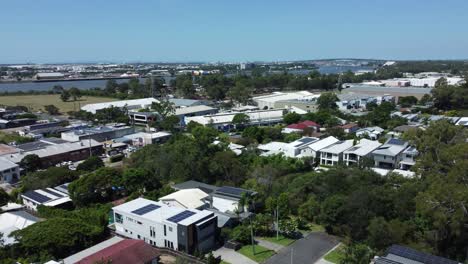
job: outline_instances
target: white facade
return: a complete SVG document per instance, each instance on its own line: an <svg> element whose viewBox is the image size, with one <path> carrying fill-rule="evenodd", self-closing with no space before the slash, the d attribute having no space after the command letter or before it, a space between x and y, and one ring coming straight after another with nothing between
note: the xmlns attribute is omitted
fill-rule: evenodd
<svg viewBox="0 0 468 264"><path fill-rule="evenodd" d="M20 174L19 165L15 164L15 163L8 160L0 157L0 183L3 182L11 183L19 180L20 178Z"/></svg>
<svg viewBox="0 0 468 264"><path fill-rule="evenodd" d="M134 239L140 239L154 246L163 247L186 252L193 253L194 251L205 252L209 250L214 246L215 240L215 234L217 223L217 217L211 212L206 210L186 209L169 206L161 202L157 202L141 198L139 198L113 208L115 226L117 234Z"/></svg>
<svg viewBox="0 0 468 264"><path fill-rule="evenodd" d="M150 107L153 102L160 102L156 99L152 98L141 98L143 99L126 100L109 102L90 104L85 105L81 107L81 111L82 110L95 114L97 112L96 111L111 107L124 108L124 107L130 110L144 109L145 108Z"/></svg>
<svg viewBox="0 0 468 264"><path fill-rule="evenodd" d="M320 153L320 164L323 165L329 165L333 166L338 164L339 162L343 160L343 152L353 146L353 140L347 140L345 141L340 141L328 147L321 150Z"/></svg>
<svg viewBox="0 0 468 264"><path fill-rule="evenodd" d="M332 136L329 136L329 137L322 139L311 144L307 147L310 149L311 157L315 158L320 157L320 151L323 149L336 143L339 141L338 139Z"/></svg>
<svg viewBox="0 0 468 264"><path fill-rule="evenodd" d="M360 162L362 158L371 156L371 152L378 148L378 147L382 145L382 144L377 141L374 141L365 139L361 139L358 144L355 145L348 149L349 150L344 151L344 154L343 159L345 164L349 166L349 165L356 164Z"/></svg>

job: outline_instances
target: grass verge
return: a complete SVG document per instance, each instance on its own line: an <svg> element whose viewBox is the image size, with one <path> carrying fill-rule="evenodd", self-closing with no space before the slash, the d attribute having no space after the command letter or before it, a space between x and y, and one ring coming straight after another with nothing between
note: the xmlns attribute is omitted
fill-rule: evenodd
<svg viewBox="0 0 468 264"><path fill-rule="evenodd" d="M253 254L252 249L252 245L246 245L239 249L238 252L251 259L259 263L261 263L265 261L275 254L275 252L273 251L258 245L254 245L256 254Z"/></svg>
<svg viewBox="0 0 468 264"><path fill-rule="evenodd" d="M268 237L260 237L260 239L273 243L278 244L283 246L287 246L294 242L296 240L288 238L283 236L284 235L279 235L278 239L277 240L276 236Z"/></svg>
<svg viewBox="0 0 468 264"><path fill-rule="evenodd" d="M330 262L338 264L344 256L344 246L342 245L340 245L332 251L325 255L324 259Z"/></svg>

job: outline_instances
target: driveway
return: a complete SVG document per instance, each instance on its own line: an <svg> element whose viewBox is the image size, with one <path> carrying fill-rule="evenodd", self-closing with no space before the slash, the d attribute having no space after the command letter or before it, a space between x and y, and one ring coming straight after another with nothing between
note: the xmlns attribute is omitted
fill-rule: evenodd
<svg viewBox="0 0 468 264"><path fill-rule="evenodd" d="M289 246L282 249L282 250L265 262L267 264L287 264L291 263L291 251L292 253L292 259L293 264L312 264L319 260L324 255L339 243L339 242L336 238L321 232L314 232L303 238L296 241Z"/></svg>
<svg viewBox="0 0 468 264"><path fill-rule="evenodd" d="M226 261L232 264L256 264L258 263L237 252L231 249L225 248L226 247L222 247L212 252L215 257L221 256L221 259Z"/></svg>

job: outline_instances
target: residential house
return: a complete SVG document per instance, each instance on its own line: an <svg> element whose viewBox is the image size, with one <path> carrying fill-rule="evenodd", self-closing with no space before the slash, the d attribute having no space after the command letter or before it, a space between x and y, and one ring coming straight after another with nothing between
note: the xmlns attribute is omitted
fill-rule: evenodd
<svg viewBox="0 0 468 264"><path fill-rule="evenodd" d="M385 255L380 257L375 257L371 262L371 264L461 264L456 261L422 252L408 247L397 245L393 245L387 249Z"/></svg>
<svg viewBox="0 0 468 264"><path fill-rule="evenodd" d="M384 131L384 129L376 126L372 127L361 128L356 131L356 136L359 137L367 137L371 139L372 140L377 140L381 135Z"/></svg>
<svg viewBox="0 0 468 264"><path fill-rule="evenodd" d="M162 202L156 202L142 198L138 198L129 202L113 207L114 223L117 234L129 238L142 240L147 243L153 246L162 247L185 252L192 254L195 252L206 252L212 249L215 244L215 238L217 226L217 218L214 213L206 210L186 209L167 205Z"/></svg>
<svg viewBox="0 0 468 264"><path fill-rule="evenodd" d="M348 134L356 132L359 128L358 124L354 123L347 123L349 124L345 124L340 126L339 127L343 129L346 134Z"/></svg>
<svg viewBox="0 0 468 264"><path fill-rule="evenodd" d="M159 201L167 205L172 207L176 207L188 209L196 209L200 210L204 209L209 208L210 202L210 195L206 193L200 189L196 188L186 189L180 190L165 196L159 198Z"/></svg>
<svg viewBox="0 0 468 264"><path fill-rule="evenodd" d="M141 240L127 239L115 236L111 238L91 247L66 258L61 262L64 264L90 264L101 263L124 264L130 263L135 264L157 264L160 256L161 255L160 250L148 244Z"/></svg>
<svg viewBox="0 0 468 264"><path fill-rule="evenodd" d="M366 139L361 139L358 143L345 151L344 152L344 163L348 166L354 164L358 164L363 158L370 157L372 152L380 146L383 145L377 141L374 141Z"/></svg>
<svg viewBox="0 0 468 264"><path fill-rule="evenodd" d="M313 156L313 152L308 146L319 140L318 138L312 137L303 137L291 143L277 142L272 142L258 146L259 150L263 151L262 156L268 156L277 154L281 154L285 156L285 157L296 158L309 157Z"/></svg>
<svg viewBox="0 0 468 264"><path fill-rule="evenodd" d="M320 164L323 165L337 165L338 163L343 161L343 155L344 151L352 147L353 145L353 140L344 140L346 141L341 141L337 142L334 144L320 150Z"/></svg>
<svg viewBox="0 0 468 264"><path fill-rule="evenodd" d="M7 212L0 214L0 234L4 236L0 236L0 240L3 240L3 245L10 245L16 243L16 240L12 237L8 237L12 232L23 229L39 221L39 219L32 215L24 211L10 211L12 212Z"/></svg>
<svg viewBox="0 0 468 264"><path fill-rule="evenodd" d="M311 153L311 157L315 159L318 158L320 158L320 152L321 150L330 146L340 141L336 138L332 136L330 136L325 138L324 138L312 143L307 147L309 148Z"/></svg>
<svg viewBox="0 0 468 264"><path fill-rule="evenodd" d="M372 152L373 157L375 164L375 166L380 168L387 169L393 169L398 168L403 156L402 154L404 150L408 147L408 142L398 139L392 138L387 140L384 144Z"/></svg>
<svg viewBox="0 0 468 264"><path fill-rule="evenodd" d="M22 201L26 208L32 211L37 211L37 207L40 205L51 207L55 207L64 208L71 205L72 201L69 196L68 191L68 183L60 185L54 188L48 188L29 191L25 192L26 193L21 194Z"/></svg>
<svg viewBox="0 0 468 264"><path fill-rule="evenodd" d="M315 122L307 120L302 122L294 124L291 124L282 129L282 133L288 134L291 133L303 133L308 130L314 131L315 132L319 132L320 130L320 125Z"/></svg>
<svg viewBox="0 0 468 264"><path fill-rule="evenodd" d="M403 151L401 160L399 166L400 164L399 168L402 170L410 170L412 166L414 166L416 162L415 159L419 154L419 153L415 147L413 146L409 146Z"/></svg>

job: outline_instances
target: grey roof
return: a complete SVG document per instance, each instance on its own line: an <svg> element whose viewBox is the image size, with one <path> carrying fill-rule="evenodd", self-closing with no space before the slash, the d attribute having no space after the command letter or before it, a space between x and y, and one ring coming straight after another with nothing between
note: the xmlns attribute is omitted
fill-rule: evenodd
<svg viewBox="0 0 468 264"><path fill-rule="evenodd" d="M205 102L200 100L187 99L179 98L173 98L169 99L169 102L173 103L175 107L188 106L192 106L205 104Z"/></svg>
<svg viewBox="0 0 468 264"><path fill-rule="evenodd" d="M387 255L384 257L397 263L408 264L416 264L420 263L429 264L458 264L458 262L445 258L433 255L419 251L408 247L397 245L393 245L387 249Z"/></svg>
<svg viewBox="0 0 468 264"><path fill-rule="evenodd" d="M235 199L240 199L244 193L248 195L254 195L257 193L256 192L240 188L232 187L228 186L224 186L219 188L215 191L214 195L219 196L227 197Z"/></svg>
<svg viewBox="0 0 468 264"><path fill-rule="evenodd" d="M205 192L209 194L215 192L219 187L192 180L190 180L188 181L173 185L172 188L176 190L190 189L197 188L198 188Z"/></svg>
<svg viewBox="0 0 468 264"><path fill-rule="evenodd" d="M408 145L408 143L399 139L394 138L390 138L385 144L379 147L374 151L372 152L373 154L391 156L395 156L402 152Z"/></svg>
<svg viewBox="0 0 468 264"><path fill-rule="evenodd" d="M16 147L24 151L30 151L42 149L52 144L41 141L33 141L35 142L30 142L18 145Z"/></svg>

